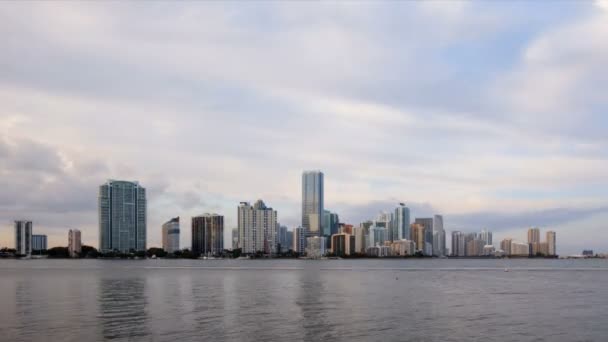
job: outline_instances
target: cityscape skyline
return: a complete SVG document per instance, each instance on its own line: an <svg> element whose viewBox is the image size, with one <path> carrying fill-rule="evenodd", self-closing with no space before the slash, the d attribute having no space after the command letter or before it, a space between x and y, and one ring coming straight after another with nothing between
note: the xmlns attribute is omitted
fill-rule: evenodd
<svg viewBox="0 0 608 342"><path fill-rule="evenodd" d="M438 213L444 216L447 240L453 230L476 232L491 229L495 243L509 236L525 242L525 227L536 226L559 234L559 254L574 254L583 249L607 251L608 231L607 156L604 84L608 13L604 2L517 3L509 2L422 2L409 3L299 4L268 3L252 5L229 3L159 3L149 7L131 3L6 3L0 10L1 63L5 72L0 83L0 246L13 246L12 220L33 220L36 232L47 236L49 246L64 244L66 229L81 229L84 244L96 246L99 237L95 188L109 178L140 181L148 192L147 244L161 247L160 226L172 217L181 216L187 228L189 218L209 211L225 215L224 242L237 224L234 203L262 199L278 211L280 224L292 229L301 224L301 170L319 169L324 171L324 207L349 223L363 222L403 201L410 209L412 218L429 218ZM190 228L180 234L180 247L191 243Z"/></svg>

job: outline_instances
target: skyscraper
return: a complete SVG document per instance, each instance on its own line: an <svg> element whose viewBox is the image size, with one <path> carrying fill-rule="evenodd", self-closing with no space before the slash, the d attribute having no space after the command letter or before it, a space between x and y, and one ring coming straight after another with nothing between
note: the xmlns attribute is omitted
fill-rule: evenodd
<svg viewBox="0 0 608 342"><path fill-rule="evenodd" d="M146 190L136 182L109 180L99 188L98 204L99 224L99 250L103 252L114 251L126 252L135 251L146 251L147 215Z"/></svg>
<svg viewBox="0 0 608 342"><path fill-rule="evenodd" d="M164 251L170 254L180 250L180 219L181 218L177 217L170 220L162 225L162 247Z"/></svg>
<svg viewBox="0 0 608 342"><path fill-rule="evenodd" d="M262 200L259 200L252 206L247 202L241 202L238 208L239 247L242 248L242 253L249 254L253 254L258 252L262 252L266 254L272 254L276 253L276 240L277 212L271 208L266 206Z"/></svg>
<svg viewBox="0 0 608 342"><path fill-rule="evenodd" d="M192 230L192 253L196 255L209 256L216 256L222 254L224 247L223 241L224 229L224 217L220 215L207 213L192 218L191 222Z"/></svg>
<svg viewBox="0 0 608 342"><path fill-rule="evenodd" d="M425 249L425 237L426 231L425 233L426 228L422 224L418 223L412 223L410 229L411 229L412 239L416 245L416 250L424 253Z"/></svg>
<svg viewBox="0 0 608 342"><path fill-rule="evenodd" d="M528 231L528 243L531 244L536 243L540 243L540 229L538 228L530 228Z"/></svg>
<svg viewBox="0 0 608 342"><path fill-rule="evenodd" d="M39 252L47 250L47 236L45 235L32 235L32 251Z"/></svg>
<svg viewBox="0 0 608 342"><path fill-rule="evenodd" d="M433 246L433 218L416 218L414 223L421 224L425 229L425 233L424 240L425 244L422 248L416 247L423 251L425 255L432 255L433 251L432 252Z"/></svg>
<svg viewBox="0 0 608 342"><path fill-rule="evenodd" d="M239 247L239 237L238 228L233 228L232 231L232 250L238 249Z"/></svg>
<svg viewBox="0 0 608 342"><path fill-rule="evenodd" d="M547 255L550 256L556 256L556 233L553 231L547 231L546 233L547 247Z"/></svg>
<svg viewBox="0 0 608 342"><path fill-rule="evenodd" d="M434 232L433 233L433 255L438 256L445 256L446 252L446 240L445 231L443 225L443 217L440 215L435 215L433 219L434 220L433 225Z"/></svg>
<svg viewBox="0 0 608 342"><path fill-rule="evenodd" d="M339 219L338 214L332 212L328 210L324 210L323 219L323 231L322 235L327 236L325 237L330 237L332 235L339 233L338 229L339 223ZM331 239L327 238L328 242Z"/></svg>
<svg viewBox="0 0 608 342"><path fill-rule="evenodd" d="M398 207L395 209L394 216L394 227L396 234L394 233L395 240L411 239L410 226L410 211L408 207L406 207L404 203L400 203Z"/></svg>
<svg viewBox="0 0 608 342"><path fill-rule="evenodd" d="M15 247L17 255L27 256L31 256L32 248L32 230L33 228L32 221L15 221Z"/></svg>
<svg viewBox="0 0 608 342"><path fill-rule="evenodd" d="M487 229L483 229L480 234L479 238L484 241L485 245L493 245L492 232L488 231Z"/></svg>
<svg viewBox="0 0 608 342"><path fill-rule="evenodd" d="M80 230L74 229L70 229L68 233L68 249L70 257L74 258L79 256L81 252L81 234Z"/></svg>
<svg viewBox="0 0 608 342"><path fill-rule="evenodd" d="M278 226L277 237L278 243L281 247L281 251L284 252L291 248L292 241L288 239L288 230L286 226L281 226L277 224Z"/></svg>
<svg viewBox="0 0 608 342"><path fill-rule="evenodd" d="M452 234L452 246L451 250L452 256L461 257L466 255L466 245L465 238L463 233L459 231L453 231Z"/></svg>
<svg viewBox="0 0 608 342"><path fill-rule="evenodd" d="M305 250L305 235L304 228L300 227L298 227L294 229L293 236L293 251L299 254L304 254Z"/></svg>
<svg viewBox="0 0 608 342"><path fill-rule="evenodd" d="M513 241L509 238L505 238L507 239L503 239L500 244L500 247L506 257L511 255L511 249Z"/></svg>
<svg viewBox="0 0 608 342"><path fill-rule="evenodd" d="M322 222L324 211L324 174L320 171L305 171L302 175L302 228L304 228L305 234L307 236L320 236L322 233L321 229L323 226Z"/></svg>

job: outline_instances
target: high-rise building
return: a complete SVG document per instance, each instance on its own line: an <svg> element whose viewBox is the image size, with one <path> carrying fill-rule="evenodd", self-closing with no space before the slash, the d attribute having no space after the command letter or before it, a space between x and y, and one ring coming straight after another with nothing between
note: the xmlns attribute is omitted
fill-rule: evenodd
<svg viewBox="0 0 608 342"><path fill-rule="evenodd" d="M331 235L339 233L339 219L338 214L332 212L328 210L324 210L323 219L323 231L322 235L328 237L328 241Z"/></svg>
<svg viewBox="0 0 608 342"><path fill-rule="evenodd" d="M453 231L452 234L452 246L451 250L452 256L458 257L462 257L466 255L466 245L465 236L462 232L458 231Z"/></svg>
<svg viewBox="0 0 608 342"><path fill-rule="evenodd" d="M211 256L222 255L224 247L223 241L224 231L224 218L222 215L206 213L192 218L191 222L192 230L192 253L196 255Z"/></svg>
<svg viewBox="0 0 608 342"><path fill-rule="evenodd" d="M253 254L258 252L262 252L266 254L272 254L276 253L276 242L277 212L271 208L266 206L262 200L259 200L252 206L247 202L241 202L238 208L239 247L242 248L242 253L249 254Z"/></svg>
<svg viewBox="0 0 608 342"><path fill-rule="evenodd" d="M556 250L556 233L553 231L547 231L546 233L547 247L547 255L550 256L555 256L557 255Z"/></svg>
<svg viewBox="0 0 608 342"><path fill-rule="evenodd" d="M404 239L402 240L392 242L390 246L391 248L391 255L396 256L410 256L415 254L416 250L415 243L411 240Z"/></svg>
<svg viewBox="0 0 608 342"><path fill-rule="evenodd" d="M292 241L288 240L287 235L288 231L286 226L282 226L278 224L277 236L278 244L281 248L281 252L285 252L286 251L290 248L291 242Z"/></svg>
<svg viewBox="0 0 608 342"><path fill-rule="evenodd" d="M232 250L235 250L239 248L238 244L239 242L239 237L238 228L233 228L232 231Z"/></svg>
<svg viewBox="0 0 608 342"><path fill-rule="evenodd" d="M305 233L304 228L300 227L298 227L294 229L293 234L293 251L299 254L304 254L305 252Z"/></svg>
<svg viewBox="0 0 608 342"><path fill-rule="evenodd" d="M540 243L540 229L538 228L530 228L528 231L528 243L531 244L536 243Z"/></svg>
<svg viewBox="0 0 608 342"><path fill-rule="evenodd" d="M386 231L387 229L383 226L376 225L374 224L369 228L369 232L367 240L367 247L379 246L383 245L386 240L387 233Z"/></svg>
<svg viewBox="0 0 608 342"><path fill-rule="evenodd" d="M164 251L170 254L180 250L180 219L181 218L177 217L170 220L162 225L162 247Z"/></svg>
<svg viewBox="0 0 608 342"><path fill-rule="evenodd" d="M362 227L357 227L353 228L353 234L355 238L355 253L361 253L361 254L365 253L366 245L365 233L365 229Z"/></svg>
<svg viewBox="0 0 608 342"><path fill-rule="evenodd" d="M511 244L511 248L510 255L513 256L529 256L529 244L512 241Z"/></svg>
<svg viewBox="0 0 608 342"><path fill-rule="evenodd" d="M324 210L324 174L320 171L305 171L302 175L302 226L304 229L306 236L320 236L322 233L322 222Z"/></svg>
<svg viewBox="0 0 608 342"><path fill-rule="evenodd" d="M15 221L15 247L17 255L26 256L31 256L32 250L32 232L33 226L32 221L25 221Z"/></svg>
<svg viewBox="0 0 608 342"><path fill-rule="evenodd" d="M507 256L511 255L512 239L506 238L508 239L503 239L500 244L500 248L504 253L505 256Z"/></svg>
<svg viewBox="0 0 608 342"><path fill-rule="evenodd" d="M74 258L79 256L82 250L81 238L81 234L80 230L74 229L70 229L68 233L68 248L69 254L71 258Z"/></svg>
<svg viewBox="0 0 608 342"><path fill-rule="evenodd" d="M332 235L331 240L331 250L334 255L339 256L347 256L355 253L355 236L345 233L336 234Z"/></svg>
<svg viewBox="0 0 608 342"><path fill-rule="evenodd" d="M124 253L132 251L146 251L147 215L146 190L138 182L134 182L113 180L108 180L105 184L101 185L99 189L98 203L99 225L99 250L103 252L115 251L119 251Z"/></svg>
<svg viewBox="0 0 608 342"><path fill-rule="evenodd" d="M398 207L395 209L394 216L394 229L395 233L393 233L395 240L402 240L407 239L407 240L411 239L410 226L410 211L408 207L406 207L404 203L400 203Z"/></svg>
<svg viewBox="0 0 608 342"><path fill-rule="evenodd" d="M425 233L426 235L425 229L426 231L425 226L419 223L414 223L410 226L412 237L412 239L416 245L416 250L424 253L425 249Z"/></svg>
<svg viewBox="0 0 608 342"><path fill-rule="evenodd" d="M432 255L433 251L432 252L433 240L433 218L416 218L414 223L421 224L425 229L424 244L424 248L420 248L417 244L417 248L422 250L425 255ZM430 249L429 247L430 244Z"/></svg>
<svg viewBox="0 0 608 342"><path fill-rule="evenodd" d="M47 236L45 235L32 235L32 251L35 252L39 252L47 250Z"/></svg>
<svg viewBox="0 0 608 342"><path fill-rule="evenodd" d="M480 234L479 238L485 242L485 245L493 245L492 234L493 233L487 230L488 229L483 229Z"/></svg>
<svg viewBox="0 0 608 342"><path fill-rule="evenodd" d="M478 238L475 239L471 240L470 240L466 242L466 256L474 257L477 256L482 256L484 251L485 243L484 241Z"/></svg>
<svg viewBox="0 0 608 342"><path fill-rule="evenodd" d="M446 237L444 228L443 223L443 217L440 215L435 215L433 219L433 230L434 228L433 237L433 255L438 256L446 256Z"/></svg>

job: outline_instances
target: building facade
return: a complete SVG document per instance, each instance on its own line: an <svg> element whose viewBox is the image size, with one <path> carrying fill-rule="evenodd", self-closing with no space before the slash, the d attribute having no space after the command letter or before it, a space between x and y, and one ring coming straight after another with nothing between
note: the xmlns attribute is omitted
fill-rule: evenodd
<svg viewBox="0 0 608 342"><path fill-rule="evenodd" d="M332 253L336 256L349 256L355 253L355 236L345 233L336 234L332 235L331 240L331 249Z"/></svg>
<svg viewBox="0 0 608 342"><path fill-rule="evenodd" d="M318 236L322 235L324 207L324 174L320 171L305 171L302 175L302 228L304 228L305 234L307 237L312 236Z"/></svg>
<svg viewBox="0 0 608 342"><path fill-rule="evenodd" d="M181 218L177 217L170 220L162 225L162 247L165 252L172 254L180 250L180 219Z"/></svg>
<svg viewBox="0 0 608 342"><path fill-rule="evenodd" d="M293 234L293 251L299 254L304 254L305 252L305 244L306 246L305 237L305 233L304 228L300 227L298 227L294 229Z"/></svg>
<svg viewBox="0 0 608 342"><path fill-rule="evenodd" d="M433 225L434 232L433 233L433 255L442 257L446 255L446 234L444 229L444 225L443 216L439 215L435 215L433 219L434 220Z"/></svg>
<svg viewBox="0 0 608 342"><path fill-rule="evenodd" d="M70 229L68 233L68 251L71 258L74 258L79 257L82 250L81 234L80 230L74 229Z"/></svg>
<svg viewBox="0 0 608 342"><path fill-rule="evenodd" d="M406 207L404 203L400 203L398 207L395 209L394 216L394 239L397 240L411 239L410 226L410 211L408 207Z"/></svg>
<svg viewBox="0 0 608 342"><path fill-rule="evenodd" d="M315 236L313 237L308 237L306 245L306 253L307 257L317 259L323 257L327 253L326 246L327 245L325 236Z"/></svg>
<svg viewBox="0 0 608 342"><path fill-rule="evenodd" d="M555 256L557 255L556 248L556 233L553 231L547 231L546 233L547 247L547 255L550 256Z"/></svg>
<svg viewBox="0 0 608 342"><path fill-rule="evenodd" d="M32 235L32 251L36 251L38 252L47 250L47 236L45 235Z"/></svg>
<svg viewBox="0 0 608 342"><path fill-rule="evenodd" d="M192 228L192 253L199 256L217 256L222 254L224 249L223 239L224 233L224 218L222 215L206 213L192 218L191 224Z"/></svg>
<svg viewBox="0 0 608 342"><path fill-rule="evenodd" d="M480 234L479 237L480 239L484 241L486 245L493 245L493 243L492 232L486 229L483 229Z"/></svg>
<svg viewBox="0 0 608 342"><path fill-rule="evenodd" d="M32 253L32 232L33 226L32 221L14 221L15 235L15 244L16 254L19 255L29 257Z"/></svg>
<svg viewBox="0 0 608 342"><path fill-rule="evenodd" d="M451 250L452 256L457 257L462 257L466 255L466 248L465 237L463 233L459 231L453 231L452 234L452 246Z"/></svg>
<svg viewBox="0 0 608 342"><path fill-rule="evenodd" d="M276 239L277 217L277 212L271 208L266 206L262 200L259 200L252 206L247 202L241 202L238 208L239 247L242 249L242 253L249 254L253 254L260 252L267 254L276 254Z"/></svg>
<svg viewBox="0 0 608 342"><path fill-rule="evenodd" d="M425 237L426 231L425 226L419 223L412 223L411 228L412 240L414 241L416 248L416 250L421 252L424 253L425 251Z"/></svg>
<svg viewBox="0 0 608 342"><path fill-rule="evenodd" d="M422 250L425 255L432 255L433 251L432 252L433 240L433 234L434 230L433 228L434 218L416 218L415 223L422 225L425 229L424 243L424 248L420 248L418 245L417 248Z"/></svg>
<svg viewBox="0 0 608 342"><path fill-rule="evenodd" d="M147 214L146 191L138 182L134 182L113 180L109 180L99 188L98 203L99 227L99 250L102 252L117 251L125 253L133 251L146 251L147 223Z"/></svg>
<svg viewBox="0 0 608 342"><path fill-rule="evenodd" d="M530 244L539 243L541 242L540 237L540 229L538 228L530 228L528 231L528 243Z"/></svg>

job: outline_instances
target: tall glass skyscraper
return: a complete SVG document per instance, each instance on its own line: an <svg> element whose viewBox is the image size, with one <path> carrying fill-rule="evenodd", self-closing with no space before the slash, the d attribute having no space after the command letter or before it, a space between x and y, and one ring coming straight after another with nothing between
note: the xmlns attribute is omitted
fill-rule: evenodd
<svg viewBox="0 0 608 342"><path fill-rule="evenodd" d="M32 250L32 221L15 221L15 244L16 254L24 256L31 256Z"/></svg>
<svg viewBox="0 0 608 342"><path fill-rule="evenodd" d="M314 236L318 236L322 235L324 208L324 174L320 171L305 171L302 175L302 228L304 229L306 237Z"/></svg>
<svg viewBox="0 0 608 342"><path fill-rule="evenodd" d="M394 240L400 240L404 239L411 240L410 225L410 212L408 207L406 207L404 203L400 203L398 207L395 209L394 218Z"/></svg>
<svg viewBox="0 0 608 342"><path fill-rule="evenodd" d="M105 184L101 185L99 189L98 203L99 225L99 250L103 252L116 251L126 253L132 251L146 251L147 213L146 190L136 182L113 180L108 180Z"/></svg>

